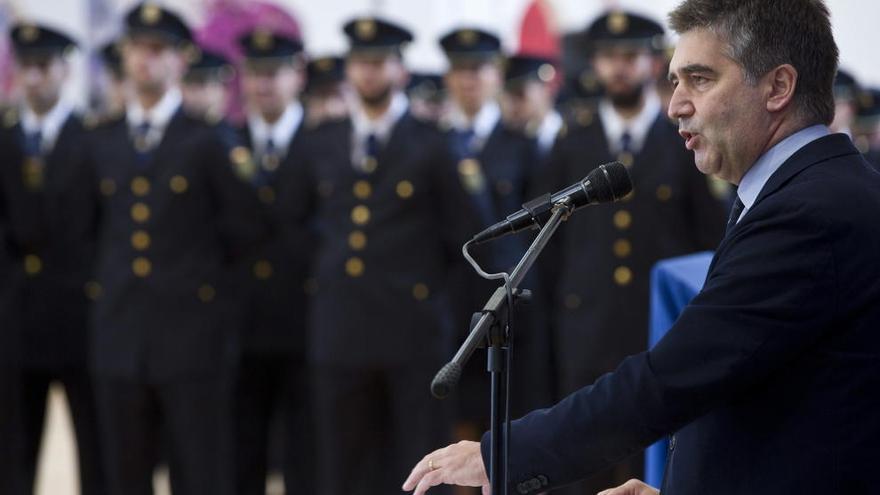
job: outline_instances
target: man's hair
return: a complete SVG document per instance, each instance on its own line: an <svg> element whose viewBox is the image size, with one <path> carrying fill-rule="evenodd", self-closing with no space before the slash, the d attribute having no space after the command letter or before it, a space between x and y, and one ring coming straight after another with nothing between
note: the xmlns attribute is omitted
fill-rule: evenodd
<svg viewBox="0 0 880 495"><path fill-rule="evenodd" d="M727 55L742 67L747 83L756 84L758 79L780 65L789 64L796 69L798 76L794 99L798 113L809 123L831 123L834 115L833 83L838 65L838 49L833 37L829 12L823 0L686 0L668 15L672 29L681 34L696 29L706 29L718 36L727 44Z"/></svg>

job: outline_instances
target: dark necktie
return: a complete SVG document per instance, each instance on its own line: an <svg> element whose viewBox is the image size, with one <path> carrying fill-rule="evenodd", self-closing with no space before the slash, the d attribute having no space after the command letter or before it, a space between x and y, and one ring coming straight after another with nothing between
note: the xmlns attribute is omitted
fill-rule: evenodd
<svg viewBox="0 0 880 495"><path fill-rule="evenodd" d="M25 134L24 139L24 151L27 156L37 157L42 155L42 133L39 129L34 132Z"/></svg>
<svg viewBox="0 0 880 495"><path fill-rule="evenodd" d="M366 156L371 158L376 159L379 151L379 142L377 136L372 133L368 135L366 142L365 151Z"/></svg>
<svg viewBox="0 0 880 495"><path fill-rule="evenodd" d="M632 137L628 131L625 131L622 135L620 141L620 151L624 153L632 153Z"/></svg>
<svg viewBox="0 0 880 495"><path fill-rule="evenodd" d="M475 134L474 130L471 128L466 129L454 132L454 140L453 145L455 154L459 160L466 158L471 158L475 156L474 142Z"/></svg>
<svg viewBox="0 0 880 495"><path fill-rule="evenodd" d="M152 147L149 138L150 131L151 129L149 121L144 121L144 122L136 126L133 133L133 140L137 158L139 165L143 167L148 163L151 156Z"/></svg>
<svg viewBox="0 0 880 495"><path fill-rule="evenodd" d="M734 204L731 209L730 215L728 220L726 229L726 233L729 233L736 224L745 206L737 194Z"/></svg>

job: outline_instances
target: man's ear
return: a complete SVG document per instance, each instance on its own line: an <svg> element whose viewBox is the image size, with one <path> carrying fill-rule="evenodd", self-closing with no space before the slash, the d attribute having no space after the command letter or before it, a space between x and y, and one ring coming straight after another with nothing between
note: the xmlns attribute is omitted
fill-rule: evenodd
<svg viewBox="0 0 880 495"><path fill-rule="evenodd" d="M796 69L790 64L783 64L770 71L766 76L766 80L768 85L767 106L767 110L771 112L776 112L786 109L791 102L794 96L798 80L798 74Z"/></svg>

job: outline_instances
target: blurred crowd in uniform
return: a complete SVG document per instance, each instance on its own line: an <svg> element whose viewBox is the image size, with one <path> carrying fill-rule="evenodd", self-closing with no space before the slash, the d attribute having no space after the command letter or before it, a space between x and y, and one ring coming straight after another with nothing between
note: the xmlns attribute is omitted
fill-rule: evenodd
<svg viewBox="0 0 880 495"><path fill-rule="evenodd" d="M244 58L232 61L195 43L190 28L178 14L151 2L125 12L124 34L101 50L108 84L92 108L80 113L60 96L70 73L71 36L50 26L18 22L8 32L14 51L18 100L2 113L0 141L0 494L32 494L50 384L63 384L74 424L82 494L151 494L153 470L167 464L173 494L263 494L268 472L281 472L288 494L395 494L418 456L452 440L477 439L488 426L489 396L484 353L474 356L455 395L442 403L429 396L429 381L466 336L471 318L498 285L479 278L461 255L462 244L533 197L569 186L600 164L619 160L630 170L635 190L615 204L581 210L563 225L525 284L535 294L529 305L516 309L511 402L514 416L552 403L616 367L623 357L646 348L650 268L661 259L714 248L723 233L732 193L725 185L698 172L665 108L671 91L665 77L669 50L661 23L628 11L607 11L566 42L568 61L526 53L505 53L495 32L462 25L436 40L450 62L445 74L409 73L402 59L412 31L387 19L360 16L340 27L350 43L345 54L312 57L300 37L259 25L236 40ZM849 133L871 161L880 154L880 93L839 72L836 131ZM534 233L525 233L474 248L475 259L489 272L510 271L527 249ZM591 494L642 474L641 454L563 492ZM240 79L243 119L226 118L232 77Z"/></svg>

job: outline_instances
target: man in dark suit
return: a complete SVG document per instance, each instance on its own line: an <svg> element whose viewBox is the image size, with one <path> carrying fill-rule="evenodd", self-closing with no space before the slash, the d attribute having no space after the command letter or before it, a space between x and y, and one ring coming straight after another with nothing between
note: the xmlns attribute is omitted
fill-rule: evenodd
<svg viewBox="0 0 880 495"><path fill-rule="evenodd" d="M447 139L461 180L483 229L520 208L526 200L538 162L534 140L505 123L497 100L502 82L502 57L500 40L495 34L481 29L463 27L452 30L441 37L439 43L449 62L449 69L443 78L449 97L449 108L440 125L447 129ZM513 409L522 412L550 403L549 335L538 330L543 308L535 303L517 312L513 323L516 344L513 353L511 399ZM484 354L481 350L467 369L457 398L459 402L456 435L459 439L475 439L489 422L489 387ZM510 272L525 252L529 242L528 233L501 241L472 248L473 255L488 272ZM496 281L486 281L475 276L468 266L464 273L457 274L457 291L467 295L467 314L480 309L498 285ZM536 275L532 272L522 287L541 292L535 285ZM457 342L463 340L467 326L459 329Z"/></svg>
<svg viewBox="0 0 880 495"><path fill-rule="evenodd" d="M63 384L73 419L79 456L81 488L84 494L103 494L106 490L100 455L95 397L87 365L87 293L94 262L94 241L73 234L86 218L85 202L77 199L83 185L74 179L84 157L85 128L69 103L62 98L62 89L70 74L66 54L76 46L67 35L51 28L30 24L17 24L10 31L15 56L17 84L23 96L20 108L7 111L0 134L0 185L5 199L3 223L9 226L4 244L5 254L15 260L13 295L16 301L9 309L18 312L23 349L21 417L23 421L25 478L29 487L33 487L42 437L49 387L54 381Z"/></svg>
<svg viewBox="0 0 880 495"><path fill-rule="evenodd" d="M556 142L545 171L543 191L556 191L584 177L593 167L616 159L628 167L636 191L616 205L586 210L573 217L559 232L548 255L557 250L560 263L551 258L543 263L549 287L548 296L554 318L555 358L561 398L614 369L623 358L645 349L648 343L649 281L651 267L661 259L714 248L722 236L725 215L724 202L712 194L707 178L694 169L692 153L682 147L674 125L666 117L653 84L661 68L664 29L654 20L629 12L611 11L594 19L585 32L593 68L605 92L594 118L586 122L573 122L568 133ZM642 456L636 455L568 490L567 493L593 493L605 487L614 486L642 473Z"/></svg>
<svg viewBox="0 0 880 495"><path fill-rule="evenodd" d="M242 86L247 108L247 124L239 133L244 146L234 149L235 165L250 182L271 220L273 239L246 260L243 275L248 294L242 340L242 351L235 388L234 405L237 494L265 494L270 446L280 445L282 470L287 490L313 493L313 432L305 347L306 299L305 284L311 245L307 236L289 243L282 233L292 214L282 208L291 203L278 196L287 192L286 183L293 173L288 168L295 166L304 136L304 110L298 99L303 82L302 41L261 27L241 37L239 43L245 55L242 77Z"/></svg>
<svg viewBox="0 0 880 495"><path fill-rule="evenodd" d="M838 56L827 8L820 0L736 1L687 0L670 15L672 27L682 35L669 69L674 88L668 115L678 120L686 148L694 150L697 168L740 186L725 236L715 255L704 287L654 349L626 358L618 368L549 409L533 412L511 425L509 489L525 495L549 490L589 475L673 432L663 493L684 494L869 493L876 487L876 461L880 455L880 419L877 415L880 353L880 266L875 262L880 240L875 218L880 214L880 176L868 166L846 135L828 133L834 110L832 87ZM469 442L432 453L418 464L404 488L420 494L429 486L445 482L484 486L487 482L479 445ZM634 480L602 494L657 494L656 490Z"/></svg>
<svg viewBox="0 0 880 495"><path fill-rule="evenodd" d="M295 176L285 182L284 211L294 212L286 223L299 228L317 228L318 238L312 272L314 294L310 303L309 346L314 375L319 467L318 494L392 494L399 482L392 477L408 470L409 458L425 446L448 438L448 426L442 405L431 398L426 385L449 352L446 346L454 323L449 316L448 273L461 261L460 246L476 227L468 222L474 217L448 157L442 135L434 124L413 118L401 90L405 80L400 47L413 38L408 30L380 18L357 18L343 27L351 46L345 71L356 96L350 118L326 123L311 132L294 167Z"/></svg>
<svg viewBox="0 0 880 495"><path fill-rule="evenodd" d="M95 201L99 251L96 274L100 294L93 308L92 361L96 377L101 433L112 494L152 493L152 473L160 442L160 430L167 435L171 483L174 494L228 493L232 488L229 441L230 370L237 358L237 332L241 326L240 302L230 267L264 235L259 205L248 185L237 177L218 135L203 121L192 118L183 111L178 86L184 66L183 50L192 42L189 29L179 16L154 4L144 2L125 16L126 32L121 46L123 65L134 93L123 115L108 119L93 130L87 173L92 187L82 193Z"/></svg>
<svg viewBox="0 0 880 495"><path fill-rule="evenodd" d="M502 104L505 121L510 125L533 137L538 159L542 162L548 158L557 139L565 135L567 131L567 127L561 115L554 107L559 84L558 62L549 57L521 54L506 57L504 75L504 92L502 98Z"/></svg>

